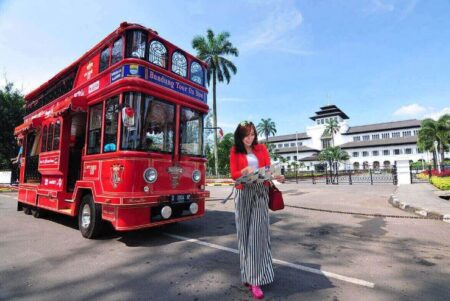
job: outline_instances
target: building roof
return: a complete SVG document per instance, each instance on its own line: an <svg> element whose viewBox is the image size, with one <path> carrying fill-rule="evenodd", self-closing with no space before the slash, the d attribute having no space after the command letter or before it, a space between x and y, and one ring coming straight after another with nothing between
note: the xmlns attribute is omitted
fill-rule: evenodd
<svg viewBox="0 0 450 301"><path fill-rule="evenodd" d="M295 147L287 147L279 149L276 149L276 152L280 154L291 153L296 153L297 151L297 147L293 146ZM319 150L315 149L305 146L300 146L299 145L298 150L299 153L304 152L319 152Z"/></svg>
<svg viewBox="0 0 450 301"><path fill-rule="evenodd" d="M323 118L333 116L339 116L343 119L349 119L349 117L340 109L337 106L333 105L328 105L320 108L321 110L316 112L316 115L309 118L311 119L315 121L315 120L319 118Z"/></svg>
<svg viewBox="0 0 450 301"><path fill-rule="evenodd" d="M269 137L268 142L270 143L284 141L288 141L303 140L312 138L306 135L308 134L304 133L297 133L297 137L296 138L296 134L281 135L272 137ZM265 141L265 139L261 140L264 141Z"/></svg>
<svg viewBox="0 0 450 301"><path fill-rule="evenodd" d="M421 120L413 119L408 120L398 121L366 125L350 127L348 131L342 134L345 135L361 133L372 132L387 130L402 129L420 127L421 123Z"/></svg>
<svg viewBox="0 0 450 301"><path fill-rule="evenodd" d="M318 154L313 154L313 155L302 158L297 161L320 161L318 157Z"/></svg>
<svg viewBox="0 0 450 301"><path fill-rule="evenodd" d="M357 148L372 147L387 146L391 146L407 144L416 144L417 142L417 136L408 136L410 137L405 137L386 139L375 140L365 141L354 141L339 145L340 148L345 149Z"/></svg>

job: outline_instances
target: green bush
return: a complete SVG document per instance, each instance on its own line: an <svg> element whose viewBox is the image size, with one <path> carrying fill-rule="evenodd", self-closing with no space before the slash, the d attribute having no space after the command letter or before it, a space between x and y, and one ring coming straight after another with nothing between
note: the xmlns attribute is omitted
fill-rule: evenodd
<svg viewBox="0 0 450 301"><path fill-rule="evenodd" d="M432 176L431 179L432 184L438 188L442 190L450 190L450 177L442 177Z"/></svg>

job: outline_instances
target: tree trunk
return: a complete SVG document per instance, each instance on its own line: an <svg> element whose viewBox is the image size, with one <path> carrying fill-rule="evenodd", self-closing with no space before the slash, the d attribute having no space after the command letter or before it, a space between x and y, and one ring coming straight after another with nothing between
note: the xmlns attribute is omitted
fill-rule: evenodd
<svg viewBox="0 0 450 301"><path fill-rule="evenodd" d="M433 169L436 170L437 168L437 155L435 149L432 150L433 158Z"/></svg>
<svg viewBox="0 0 450 301"><path fill-rule="evenodd" d="M217 114L216 95L216 74L217 73L213 72L213 117L214 137L214 153L215 169L215 173L217 177L218 175L218 155L217 136Z"/></svg>

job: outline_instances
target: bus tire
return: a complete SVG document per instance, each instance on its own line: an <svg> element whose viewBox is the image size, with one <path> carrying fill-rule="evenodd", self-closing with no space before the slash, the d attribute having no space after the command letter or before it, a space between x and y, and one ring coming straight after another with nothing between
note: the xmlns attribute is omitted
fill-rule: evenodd
<svg viewBox="0 0 450 301"><path fill-rule="evenodd" d="M31 215L32 214L31 209L28 205L24 205L26 206L23 206L23 210L24 214L29 215Z"/></svg>
<svg viewBox="0 0 450 301"><path fill-rule="evenodd" d="M44 215L44 213L42 209L38 208L32 208L31 211L32 216L36 218L42 218Z"/></svg>
<svg viewBox="0 0 450 301"><path fill-rule="evenodd" d="M100 204L96 204L90 194L86 194L82 199L79 210L78 215L78 219L79 229L83 237L90 239L93 239L99 236L101 232L103 223L102 218L102 209Z"/></svg>

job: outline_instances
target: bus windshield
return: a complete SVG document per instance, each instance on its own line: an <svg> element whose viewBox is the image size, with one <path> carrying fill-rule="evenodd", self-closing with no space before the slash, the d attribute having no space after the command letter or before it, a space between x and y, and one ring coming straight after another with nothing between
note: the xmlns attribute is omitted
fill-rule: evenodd
<svg viewBox="0 0 450 301"><path fill-rule="evenodd" d="M121 150L154 151L172 153L174 146L175 105L166 102L160 99L140 93L128 92L125 96L124 108L122 110L122 135Z"/></svg>

